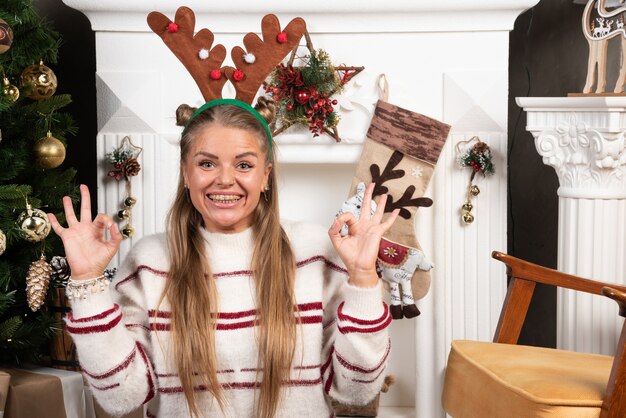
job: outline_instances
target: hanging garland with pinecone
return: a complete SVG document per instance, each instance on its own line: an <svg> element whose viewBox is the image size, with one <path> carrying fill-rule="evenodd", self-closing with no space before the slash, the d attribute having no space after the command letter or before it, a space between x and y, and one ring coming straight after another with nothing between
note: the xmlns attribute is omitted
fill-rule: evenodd
<svg viewBox="0 0 626 418"><path fill-rule="evenodd" d="M305 32L306 45L309 51L308 55L297 59L301 65L294 65L296 58L296 50L294 50L286 64L279 64L270 76L270 80L264 86L265 90L273 99L277 106L275 130L272 134L276 136L294 125L303 125L308 127L314 137L318 137L321 133L326 133L333 137L339 143L340 139L337 127L340 117L335 108L338 103L332 96L342 91L346 83L365 68L363 67L334 66L327 52L322 49L318 50L314 49L308 32Z"/></svg>

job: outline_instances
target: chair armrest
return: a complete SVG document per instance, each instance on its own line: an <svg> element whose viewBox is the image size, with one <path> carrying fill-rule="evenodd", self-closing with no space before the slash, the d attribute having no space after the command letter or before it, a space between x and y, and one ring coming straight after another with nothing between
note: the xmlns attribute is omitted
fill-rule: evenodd
<svg viewBox="0 0 626 418"><path fill-rule="evenodd" d="M607 297L616 301L619 307L619 315L626 318L626 293L609 286L606 286L601 289L603 295Z"/></svg>

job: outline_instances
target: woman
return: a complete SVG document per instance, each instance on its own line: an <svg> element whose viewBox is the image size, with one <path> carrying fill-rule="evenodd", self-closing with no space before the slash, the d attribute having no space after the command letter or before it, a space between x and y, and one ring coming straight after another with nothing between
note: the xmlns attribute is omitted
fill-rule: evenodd
<svg viewBox="0 0 626 418"><path fill-rule="evenodd" d="M274 103L261 98L256 110L241 101L226 99L211 101L188 117L194 109L182 105L178 111L179 124L186 126L181 139L181 162L178 189L168 217L166 233L144 238L135 245L121 267L111 291L101 274L116 252L123 237L111 218L99 213L92 223L88 188L81 186L80 221L75 217L69 197L63 199L68 228L62 227L53 215L49 215L54 231L62 238L73 275L68 289L90 288L88 295L72 300L72 313L67 315L67 329L75 340L81 365L97 399L104 409L120 415L148 403L146 415L164 417L203 416L258 417L332 416L329 397L350 405L368 403L381 389L389 346L386 328L390 321L387 307L381 300L380 284L375 267L379 241L396 218L397 210L383 222L384 195L374 216L356 220L349 212L338 217L327 234L310 224L279 222L273 143L267 123L273 119ZM368 214L373 188L370 184L361 211ZM340 231L344 223L350 230L344 238Z"/></svg>

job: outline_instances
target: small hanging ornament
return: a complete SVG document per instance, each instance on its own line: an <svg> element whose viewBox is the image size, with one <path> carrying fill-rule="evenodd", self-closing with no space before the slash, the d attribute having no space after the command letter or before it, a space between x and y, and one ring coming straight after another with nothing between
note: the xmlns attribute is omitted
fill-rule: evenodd
<svg viewBox="0 0 626 418"><path fill-rule="evenodd" d="M46 214L39 209L33 209L31 205L26 200L26 210L23 211L18 218L17 223L23 234L24 239L30 242L39 242L47 237L51 229L51 225Z"/></svg>
<svg viewBox="0 0 626 418"><path fill-rule="evenodd" d="M60 256L53 256L50 262L51 270L51 282L54 287L58 288L62 288L66 287L68 281L71 273L66 257Z"/></svg>
<svg viewBox="0 0 626 418"><path fill-rule="evenodd" d="M130 137L124 137L120 146L111 153L106 155L108 161L114 165L114 169L109 171L108 176L114 178L119 181L123 178L126 182L126 195L123 204L123 208L118 211L117 215L120 220L126 221L126 225L120 229L123 237L128 238L134 236L134 229L132 226L132 209L136 202L136 198L132 197L131 177L137 176L142 168L137 159L143 149L132 144Z"/></svg>
<svg viewBox="0 0 626 418"><path fill-rule="evenodd" d="M0 54L7 52L10 48L12 44L14 35L12 30L8 23L2 19L0 19Z"/></svg>
<svg viewBox="0 0 626 418"><path fill-rule="evenodd" d="M21 74L21 80L22 86L27 88L30 90L26 97L36 100L42 100L51 97L56 91L58 84L56 76L52 70L43 64L43 60L39 62L41 63L28 66Z"/></svg>
<svg viewBox="0 0 626 418"><path fill-rule="evenodd" d="M26 280L26 293L28 305L33 312L37 311L44 303L50 281L52 270L51 266L46 261L43 254L38 261L32 262L28 270Z"/></svg>
<svg viewBox="0 0 626 418"><path fill-rule="evenodd" d="M6 249L6 236L2 230L0 230L0 255L2 255Z"/></svg>
<svg viewBox="0 0 626 418"><path fill-rule="evenodd" d="M49 130L46 136L39 139L35 144L33 148L37 165L44 169L52 169L61 165L65 158L66 154L66 150L64 144L58 139L52 136L51 132Z"/></svg>
<svg viewBox="0 0 626 418"><path fill-rule="evenodd" d="M459 163L462 168L471 168L470 179L466 196L466 201L461 208L461 219L464 224L470 224L474 222L475 218L472 212L473 208L472 199L480 194L480 189L473 182L477 173L481 173L484 177L495 174L495 168L493 163L491 151L488 145L480 140L476 135L468 140L459 142L456 147L457 150ZM472 147L461 153L460 148L461 145L468 145L475 141Z"/></svg>
<svg viewBox="0 0 626 418"><path fill-rule="evenodd" d="M17 101L20 95L20 92L18 88L14 85L10 83L9 79L5 76L3 79L3 96L12 102L13 102Z"/></svg>

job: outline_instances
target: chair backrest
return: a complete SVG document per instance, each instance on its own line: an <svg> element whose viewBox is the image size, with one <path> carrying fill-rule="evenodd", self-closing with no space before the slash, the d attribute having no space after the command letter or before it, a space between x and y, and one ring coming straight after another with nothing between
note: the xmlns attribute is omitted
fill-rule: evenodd
<svg viewBox="0 0 626 418"><path fill-rule="evenodd" d="M520 334L536 284L541 283L597 295L603 295L615 300L619 306L619 314L626 318L626 287L582 278L537 265L500 252L494 251L492 257L506 264L509 283L507 292L493 341L498 343L516 344ZM626 322L622 329L615 356L602 407L600 418L621 418L626 417Z"/></svg>

